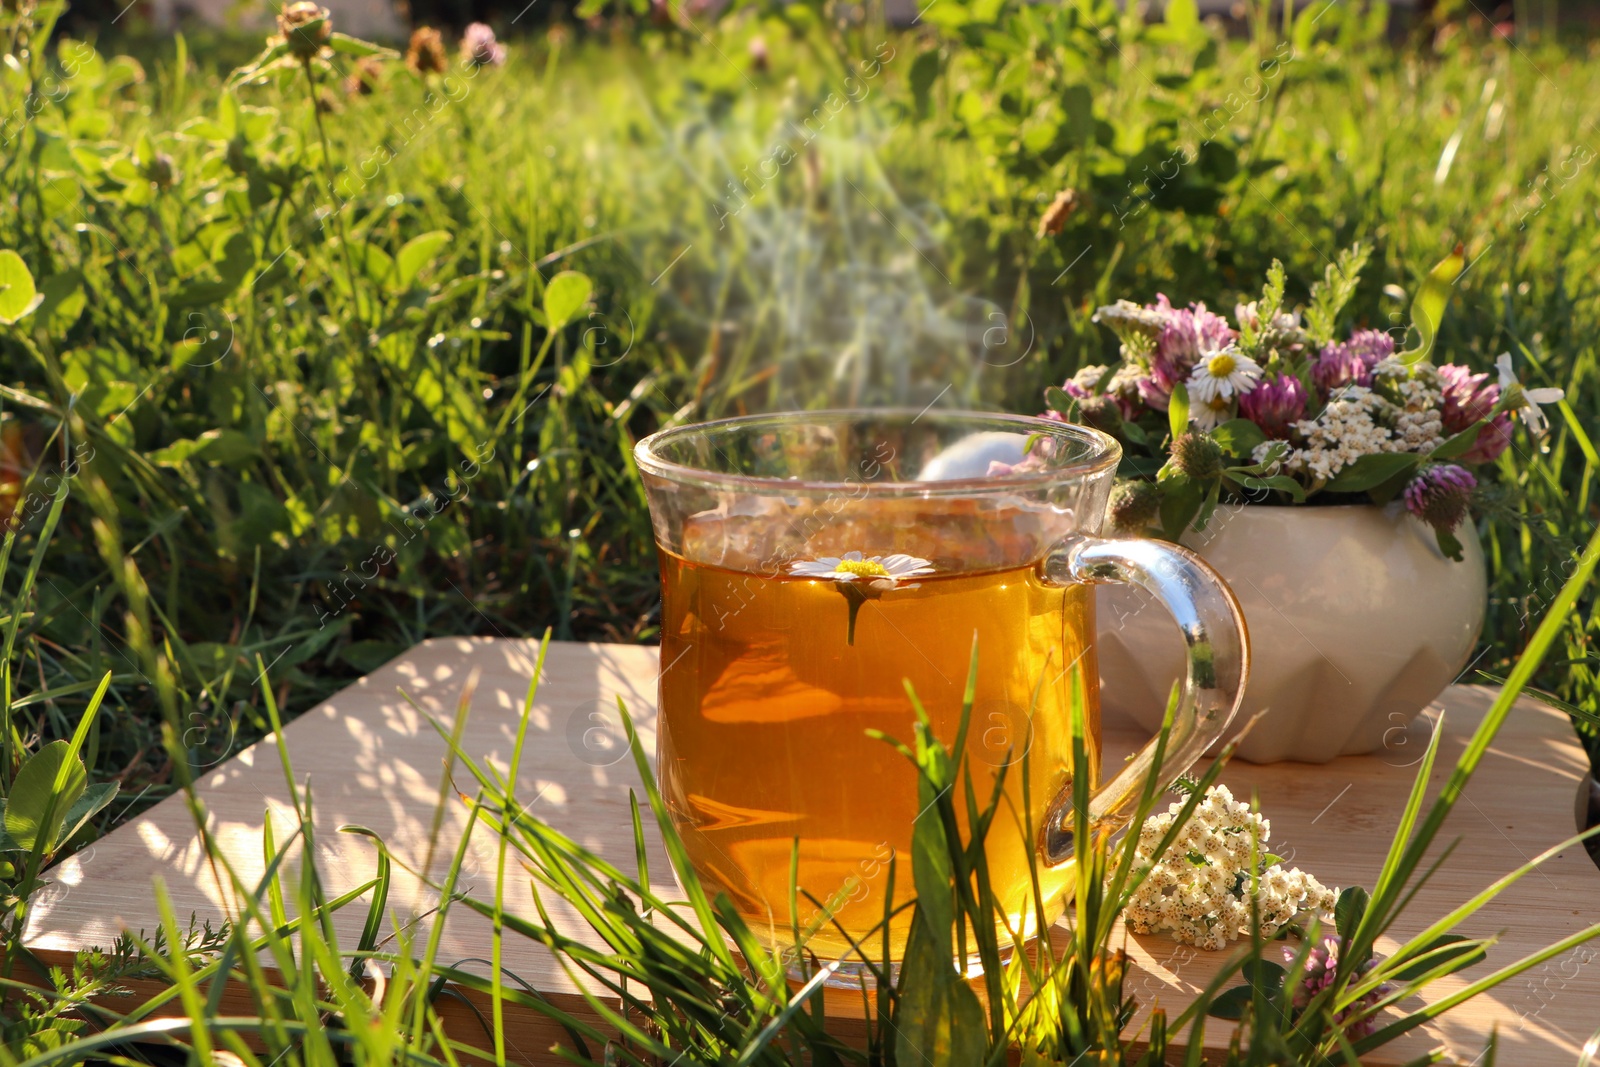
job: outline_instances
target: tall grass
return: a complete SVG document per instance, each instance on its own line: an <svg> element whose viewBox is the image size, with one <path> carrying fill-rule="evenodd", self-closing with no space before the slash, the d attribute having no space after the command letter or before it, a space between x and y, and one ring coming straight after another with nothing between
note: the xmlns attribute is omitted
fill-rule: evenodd
<svg viewBox="0 0 1600 1067"><path fill-rule="evenodd" d="M374 878L332 898L310 862L289 878L293 856L314 854L314 796L296 782L287 745L278 747L296 816L287 836L265 833L265 874L253 885L242 879L209 833L205 808L191 790L187 799L210 864L231 887L232 913L200 943L180 926L163 886L156 885L162 940L132 939L115 955L89 954L45 992L8 978L2 984L31 999L36 1009L10 1025L0 1060L35 1067L130 1054L137 1042L169 1045L198 1064L224 1049L252 1067L277 1063L455 1064L471 1057L506 1063L506 1012L543 1015L564 1034L552 1052L565 1061L616 1064L1002 1064L1018 1053L1030 1065L1094 1062L1162 1065L1188 1030L1186 1062L1199 1063L1208 1013L1239 1020L1224 1063L1348 1064L1469 999L1600 935L1600 922L1529 956L1478 974L1488 942L1452 932L1501 891L1584 834L1514 869L1368 966L1378 938L1389 932L1436 868L1423 865L1440 828L1600 560L1598 535L1431 806L1424 803L1439 743L1432 738L1374 887L1341 893L1333 932L1314 918L1285 968L1266 960L1257 931L1192 1005L1171 1020L1158 1008L1143 1027L1129 1029L1135 1003L1123 987L1129 960L1116 943L1116 919L1150 868L1135 861L1139 834L1116 840L1089 819L1085 709L1074 708L1076 880L1066 942L1030 950L1020 930L1000 940L1006 919L983 861L985 837L996 818L1038 818L1003 808L999 783L986 800L976 794L961 743L974 699L975 649L956 739L937 739L914 691L907 694L919 721L911 743L892 741L918 769L919 791L937 817L919 820L909 860L917 891L905 960L895 976L868 934L851 957L823 964L798 940L773 950L746 925L724 893L711 898L694 873L625 708L628 741L646 798L632 797L636 868L601 858L532 815L515 795L516 770L529 730L545 648L535 666L507 772L500 772L458 746L473 687L466 686L452 726L430 719L462 773L453 790L469 808L467 827L435 889L440 896L423 933L386 912L395 862L372 833L377 864ZM523 985L502 966L508 939L548 948L580 992L587 1011L569 1011ZM847 1045L827 1032L823 984L847 961L873 976L876 996L863 999L865 1042ZM463 909L492 922L492 967L487 977L440 958L444 927ZM446 1027L439 1008L447 984L489 998L481 1045ZM473 833L493 834L499 845L493 886L477 896L457 881ZM136 974L155 974L165 987L124 1012L86 1004ZM1338 938L1338 972L1310 997L1296 996L1311 952L1327 935ZM646 817L655 822L684 899L661 896L647 868ZM1168 850L1228 756L1203 771L1152 859ZM1428 1005L1401 1007L1432 983L1473 968L1470 983ZM341 943L330 918L345 907L366 910L358 942ZM537 921L506 910L508 880L532 889ZM1152 773L1137 796L1135 822L1144 822L1167 785ZM986 1006L956 967L966 959L981 959ZM559 899L594 937L549 917ZM266 707L275 729L282 724L269 694ZM895 856L887 877L908 876ZM1242 975L1241 998L1223 988ZM222 1009L230 992L246 1006ZM1049 913L1035 890L1040 922Z"/></svg>
<svg viewBox="0 0 1600 1067"><path fill-rule="evenodd" d="M1531 381L1568 389L1548 452L1506 456L1481 522L1494 585L1479 669L1504 677L1521 661L1581 719L1599 714L1595 645L1600 603L1575 577L1595 519L1598 226L1588 101L1598 89L1593 41L1507 41L1476 30L1390 46L1380 12L1320 5L1238 41L1203 26L1183 2L1152 27L1103 0L1047 6L941 2L920 25L898 31L834 5L738 6L721 19L657 28L611 18L602 32L514 41L509 65L417 78L389 57L371 95L344 92L353 55L222 84L255 43L132 42L140 61L49 35L58 5L0 14L9 62L0 73L0 249L9 251L0 298L0 506L7 505L4 783L14 783L30 754L79 735L89 780L122 789L48 850L72 847L174 790L251 739L429 634L474 633L650 641L659 625L649 525L629 449L638 436L672 422L765 407L882 401L1040 408L1040 389L1105 351L1091 310L1118 296L1232 303L1278 257L1302 285L1354 240L1375 249L1350 311L1362 325L1391 327L1430 264L1459 242L1469 258L1439 337L1451 360L1482 366L1511 350ZM305 957L259 1013L367 993L315 985ZM267 893L268 930L289 921L269 901L296 897L301 916L332 906L312 883ZM796 1001L752 985L750 1010L772 1021ZM407 1042L432 1031L408 971ZM1542 618L1557 655L1519 657ZM1069 188L1074 209L1051 234L1044 209ZM170 964L175 990L195 992L207 976ZM280 1043L363 1040L303 1034L286 1021ZM256 967L242 940L227 967Z"/></svg>
<svg viewBox="0 0 1600 1067"><path fill-rule="evenodd" d="M1595 196L1584 132L1571 111L1595 77L1588 41L1526 46L1464 31L1442 46L1385 43L1379 17L1322 7L1246 41L1224 40L1182 13L1150 28L1101 1L1056 10L1002 6L989 16L951 1L908 32L838 22L831 7L740 8L704 32L627 28L603 41L562 32L514 43L512 64L421 80L390 59L373 95L344 95L345 55L309 80L295 69L229 90L185 47L141 45L144 65L67 42L33 48L9 75L0 247L17 250L47 302L3 333L5 441L19 535L36 539L54 484L67 485L61 530L17 633L19 693L39 691L28 727L64 737L87 692L65 688L113 670L112 716L93 761L140 806L266 727L255 656L265 657L290 715L428 634L470 632L649 641L657 623L649 528L628 448L660 424L753 408L851 402L958 403L1038 410L1039 391L1108 344L1086 316L1113 297L1231 300L1277 256L1296 285L1321 275L1327 256L1359 239L1375 249L1351 314L1387 327L1440 251L1462 241L1470 258L1440 335L1451 359L1485 366L1503 349L1569 394L1548 454L1507 457L1483 524L1495 587L1479 668L1502 675L1567 574L1595 514ZM1574 612L1564 657L1540 682L1593 709L1595 603ZM1066 187L1078 198L1059 235L1039 233L1044 207ZM548 286L564 270L588 280L558 287L559 329L551 329ZM159 722L185 738L186 758L168 761ZM44 6L31 33L42 42L52 9Z"/></svg>

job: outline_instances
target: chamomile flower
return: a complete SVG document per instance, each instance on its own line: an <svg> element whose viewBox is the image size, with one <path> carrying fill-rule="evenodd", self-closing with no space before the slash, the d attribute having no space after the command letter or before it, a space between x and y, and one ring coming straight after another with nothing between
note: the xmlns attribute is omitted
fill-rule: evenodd
<svg viewBox="0 0 1600 1067"><path fill-rule="evenodd" d="M815 560L799 561L790 564L790 573L796 576L844 582L852 582L862 578L873 583L882 582L894 583L901 580L931 573L934 569L928 560L904 554L864 557L860 551L850 551L839 557L824 556Z"/></svg>
<svg viewBox="0 0 1600 1067"><path fill-rule="evenodd" d="M1210 430L1234 417L1232 401L1225 395L1219 394L1206 400L1202 400L1192 405L1189 414L1190 422L1202 430Z"/></svg>
<svg viewBox="0 0 1600 1067"><path fill-rule="evenodd" d="M1261 366L1234 347L1230 346L1201 360L1193 369L1188 380L1188 389L1193 402L1206 404L1219 398L1229 398L1246 393L1255 388L1262 376Z"/></svg>
<svg viewBox="0 0 1600 1067"><path fill-rule="evenodd" d="M1543 436L1548 428L1547 420L1540 406L1556 403L1563 399L1564 391L1560 388L1525 389L1519 384L1512 369L1510 353L1503 353L1496 360L1501 393L1508 410L1515 412L1524 422L1533 434Z"/></svg>

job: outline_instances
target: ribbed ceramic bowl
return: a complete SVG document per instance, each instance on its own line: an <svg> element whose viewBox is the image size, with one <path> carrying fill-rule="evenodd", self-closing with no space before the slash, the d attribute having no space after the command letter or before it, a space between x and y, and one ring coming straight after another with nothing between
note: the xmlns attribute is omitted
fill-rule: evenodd
<svg viewBox="0 0 1600 1067"><path fill-rule="evenodd" d="M1404 738L1406 725L1450 684L1468 661L1483 625L1487 591L1484 558L1473 530L1463 526L1464 560L1452 562L1440 553L1430 528L1394 504L1387 506L1282 507L1246 506L1219 509L1205 532L1183 539L1223 575L1242 604L1251 633L1252 665L1243 705L1235 721L1241 725L1263 712L1244 740L1237 755L1253 763L1293 760L1320 764L1341 755L1371 752ZM1124 715L1153 731L1159 728L1168 691L1181 668L1180 643L1167 614L1124 587L1102 586L1097 592L1102 707L1108 715Z"/></svg>

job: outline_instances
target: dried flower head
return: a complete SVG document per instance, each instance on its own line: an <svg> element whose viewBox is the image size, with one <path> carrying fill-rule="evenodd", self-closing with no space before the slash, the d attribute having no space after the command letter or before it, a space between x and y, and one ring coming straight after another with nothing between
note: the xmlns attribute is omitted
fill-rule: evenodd
<svg viewBox="0 0 1600 1067"><path fill-rule="evenodd" d="M356 62L351 74L345 79L345 90L348 95L370 95L377 89L382 72L382 64L374 57L368 56L360 59Z"/></svg>
<svg viewBox="0 0 1600 1067"><path fill-rule="evenodd" d="M1120 299L1113 304L1100 307L1092 317L1091 321L1108 326L1126 345L1130 336L1137 336L1152 341L1158 337L1167 324L1167 318L1162 312L1147 308L1124 299Z"/></svg>
<svg viewBox="0 0 1600 1067"><path fill-rule="evenodd" d="M1180 435L1172 442L1171 451L1173 465L1179 471L1198 481L1211 481L1221 476L1223 455L1220 447L1205 433L1188 432Z"/></svg>
<svg viewBox="0 0 1600 1067"><path fill-rule="evenodd" d="M1117 483L1112 492L1108 509L1108 515L1115 530L1124 534L1139 534L1155 525L1158 519L1162 497L1161 490L1153 483L1140 480L1129 480Z"/></svg>
<svg viewBox="0 0 1600 1067"><path fill-rule="evenodd" d="M494 31L486 24L478 22L467 25L460 42L460 53L465 61L475 66L499 66L504 64L506 57L506 51L503 45L497 41Z"/></svg>
<svg viewBox="0 0 1600 1067"><path fill-rule="evenodd" d="M448 58L441 34L433 27L423 26L414 30L410 38L405 59L407 66L415 73L423 77L445 72L448 64Z"/></svg>
<svg viewBox="0 0 1600 1067"><path fill-rule="evenodd" d="M162 190L172 188L177 180L179 173L172 157L167 152L155 151L149 160L138 160L137 165L142 176Z"/></svg>
<svg viewBox="0 0 1600 1067"><path fill-rule="evenodd" d="M763 72L769 69L770 60L768 47L764 37L758 35L750 39L746 49L754 70Z"/></svg>
<svg viewBox="0 0 1600 1067"><path fill-rule="evenodd" d="M1074 189L1069 188L1061 191L1057 194L1042 216L1038 225L1037 236L1041 239L1046 236L1060 234L1066 222L1079 206L1079 197Z"/></svg>
<svg viewBox="0 0 1600 1067"><path fill-rule="evenodd" d="M296 0L283 8L277 17L277 26L291 54L304 62L314 58L320 51L332 32L330 11L311 0Z"/></svg>

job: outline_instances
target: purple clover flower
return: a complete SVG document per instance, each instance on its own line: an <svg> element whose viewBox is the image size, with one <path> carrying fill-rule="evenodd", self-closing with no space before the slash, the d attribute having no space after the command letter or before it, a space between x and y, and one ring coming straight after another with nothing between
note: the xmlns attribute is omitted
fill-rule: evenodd
<svg viewBox="0 0 1600 1067"><path fill-rule="evenodd" d="M492 28L482 22L473 22L465 28L460 44L460 51L463 57L476 66L499 66L504 64L506 57L506 51L503 45L498 42Z"/></svg>
<svg viewBox="0 0 1600 1067"><path fill-rule="evenodd" d="M1297 376L1282 373L1275 378L1262 380L1250 391L1242 394L1239 399L1239 414L1257 425L1271 438L1286 439L1292 426L1304 416L1308 400L1305 388Z"/></svg>
<svg viewBox="0 0 1600 1067"><path fill-rule="evenodd" d="M1147 305L1147 309L1166 316L1167 322L1156 339L1149 376L1138 381L1139 395L1149 407L1164 412L1168 407L1173 386L1186 379L1202 357L1220 351L1238 336L1224 318L1208 310L1203 302L1193 304L1188 308L1174 308L1164 294L1158 294L1156 303Z"/></svg>
<svg viewBox="0 0 1600 1067"><path fill-rule="evenodd" d="M1361 330L1353 333L1347 342L1328 344L1313 363L1313 377L1320 390L1326 395L1341 387L1352 384L1370 387L1372 366L1394 354L1394 339L1386 332L1375 330Z"/></svg>
<svg viewBox="0 0 1600 1067"><path fill-rule="evenodd" d="M1447 433L1455 434L1488 417L1500 398L1501 390L1486 372L1474 374L1466 366L1447 364L1438 368L1443 384L1442 422ZM1493 461L1509 445L1511 436L1511 419L1509 413L1502 412L1485 426L1471 448L1459 457L1463 463L1475 464Z"/></svg>
<svg viewBox="0 0 1600 1067"><path fill-rule="evenodd" d="M1406 507L1413 514L1443 533L1452 533L1467 516L1471 491L1477 487L1477 479L1463 467L1450 463L1439 463L1425 468L1412 478L1406 486L1403 494Z"/></svg>
<svg viewBox="0 0 1600 1067"><path fill-rule="evenodd" d="M1342 939L1336 936L1327 936L1320 946L1313 947L1308 954L1301 981L1292 994L1292 1006L1297 1009L1305 1009L1316 996L1332 986L1336 978ZM1392 991L1389 983L1383 983L1334 1016L1334 1020L1351 1040L1358 1040L1375 1032L1377 1024L1375 1016L1355 1017L1369 1010ZM1351 981L1371 970L1377 960L1370 958L1356 969ZM1293 949L1284 948L1285 962L1292 965L1296 954Z"/></svg>

